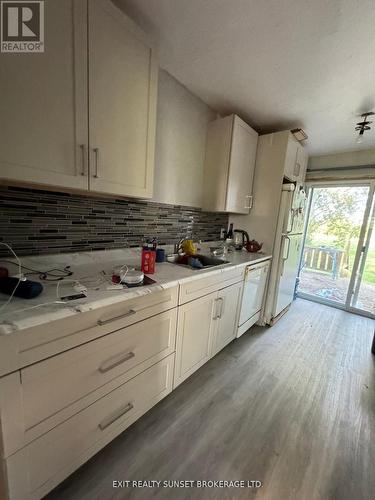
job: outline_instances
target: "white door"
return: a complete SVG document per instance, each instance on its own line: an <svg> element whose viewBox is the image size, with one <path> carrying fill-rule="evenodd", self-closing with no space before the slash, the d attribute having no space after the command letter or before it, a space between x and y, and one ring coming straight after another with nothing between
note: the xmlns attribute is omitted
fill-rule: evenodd
<svg viewBox="0 0 375 500"><path fill-rule="evenodd" d="M152 197L156 106L157 74L157 65L154 52L150 47L143 33L118 9L108 0L90 0L89 5L89 115L90 137L90 190L126 196L145 197Z"/></svg>
<svg viewBox="0 0 375 500"><path fill-rule="evenodd" d="M284 170L284 176L293 182L297 179L296 172L296 167L297 155L299 144L297 140L293 137L290 132L288 139L287 147L286 152Z"/></svg>
<svg viewBox="0 0 375 500"><path fill-rule="evenodd" d="M238 317L243 282L238 283L223 289L218 292L218 311L217 315L218 319L218 325L215 331L213 346L213 354L215 354L225 347L230 342L235 338L237 333Z"/></svg>
<svg viewBox="0 0 375 500"><path fill-rule="evenodd" d="M295 187L294 184L284 184L282 192L280 207L279 212L279 217L281 221L281 230L282 234L287 234L292 232L293 228L293 219L294 215L293 208L293 200Z"/></svg>
<svg viewBox="0 0 375 500"><path fill-rule="evenodd" d="M298 145L296 161L294 172L297 181L300 182L304 182L306 173L308 160L308 157L307 153L302 145Z"/></svg>
<svg viewBox="0 0 375 500"><path fill-rule="evenodd" d="M261 310L262 306L267 279L269 266L268 262L248 271L245 280L243 292L240 316L238 324L241 325Z"/></svg>
<svg viewBox="0 0 375 500"><path fill-rule="evenodd" d="M25 53L21 54L2 53L0 57L0 178L5 179L47 185L88 190L87 150L88 140L87 115L87 17L85 0L49 0L45 2L45 52L36 54Z"/></svg>
<svg viewBox="0 0 375 500"><path fill-rule="evenodd" d="M252 204L252 188L255 164L258 134L237 116L234 116L231 150L228 179L226 205L226 211L236 213L248 214Z"/></svg>
<svg viewBox="0 0 375 500"><path fill-rule="evenodd" d="M187 378L210 359L212 350L212 341L217 322L217 292L192 301L179 307L176 348L176 360L175 367L174 388Z"/></svg>
<svg viewBox="0 0 375 500"><path fill-rule="evenodd" d="M275 309L273 316L274 318L293 301L300 254L302 239L302 235L289 235L283 237L281 256L279 267L279 282L277 291Z"/></svg>

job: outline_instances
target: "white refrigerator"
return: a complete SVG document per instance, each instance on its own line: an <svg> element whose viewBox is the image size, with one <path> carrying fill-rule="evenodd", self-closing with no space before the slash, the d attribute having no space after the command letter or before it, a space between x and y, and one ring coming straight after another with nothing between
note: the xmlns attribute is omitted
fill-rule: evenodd
<svg viewBox="0 0 375 500"><path fill-rule="evenodd" d="M273 252L273 262L268 289L265 311L265 322L271 324L286 310L293 300L302 246L304 222L304 217L306 202L306 194L302 186L291 183L283 185Z"/></svg>

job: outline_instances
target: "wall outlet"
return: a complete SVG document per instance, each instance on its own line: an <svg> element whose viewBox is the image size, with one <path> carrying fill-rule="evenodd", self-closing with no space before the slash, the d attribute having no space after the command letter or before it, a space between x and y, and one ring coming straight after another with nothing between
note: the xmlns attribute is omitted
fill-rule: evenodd
<svg viewBox="0 0 375 500"><path fill-rule="evenodd" d="M225 239L226 231L226 229L225 228L221 228L220 233L220 239Z"/></svg>

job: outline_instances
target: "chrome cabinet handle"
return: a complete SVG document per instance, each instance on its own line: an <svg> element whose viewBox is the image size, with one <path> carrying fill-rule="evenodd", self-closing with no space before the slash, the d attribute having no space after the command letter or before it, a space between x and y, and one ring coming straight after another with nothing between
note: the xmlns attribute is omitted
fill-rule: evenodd
<svg viewBox="0 0 375 500"><path fill-rule="evenodd" d="M116 356L105 362L98 368L101 373L105 373L131 359L135 356L134 352L128 352L124 354L119 356Z"/></svg>
<svg viewBox="0 0 375 500"><path fill-rule="evenodd" d="M127 413L135 407L132 403L128 403L125 407L121 408L114 413L114 414L100 422L98 426L102 431L112 424L121 417Z"/></svg>
<svg viewBox="0 0 375 500"><path fill-rule="evenodd" d="M218 319L221 319L222 317L223 309L224 299L220 297L218 300L220 301L220 311L218 317Z"/></svg>
<svg viewBox="0 0 375 500"><path fill-rule="evenodd" d="M129 311L121 315L105 320L98 320L97 323L98 326L102 326L110 323L117 320L128 317L132 315L136 314L137 311L130 309Z"/></svg>
<svg viewBox="0 0 375 500"><path fill-rule="evenodd" d="M81 176L84 176L85 174L85 169L86 149L84 144L79 145L81 152Z"/></svg>
<svg viewBox="0 0 375 500"><path fill-rule="evenodd" d="M253 196L251 195L246 195L245 198L249 200L248 206L245 205L244 208L247 209L251 209L253 205Z"/></svg>
<svg viewBox="0 0 375 500"><path fill-rule="evenodd" d="M97 178L99 177L99 148L95 148L93 149L95 156L95 172L94 177Z"/></svg>
<svg viewBox="0 0 375 500"><path fill-rule="evenodd" d="M220 300L220 310L218 314L215 310L215 316L212 318L215 320L220 319L222 314L223 298L219 297L220 298L215 299L215 304L217 304ZM216 307L215 308L216 310Z"/></svg>
<svg viewBox="0 0 375 500"><path fill-rule="evenodd" d="M215 302L215 312L213 318L213 320L215 320L219 319L219 316L217 312L217 306L219 299L220 298L216 298L214 302Z"/></svg>

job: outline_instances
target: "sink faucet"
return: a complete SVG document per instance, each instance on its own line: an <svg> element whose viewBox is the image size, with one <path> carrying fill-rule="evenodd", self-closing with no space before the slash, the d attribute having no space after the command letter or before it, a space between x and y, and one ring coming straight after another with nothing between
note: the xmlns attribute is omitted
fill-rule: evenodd
<svg viewBox="0 0 375 500"><path fill-rule="evenodd" d="M182 244L182 243L188 238L185 237L181 238L178 242L174 244L174 253L178 253L180 249Z"/></svg>

